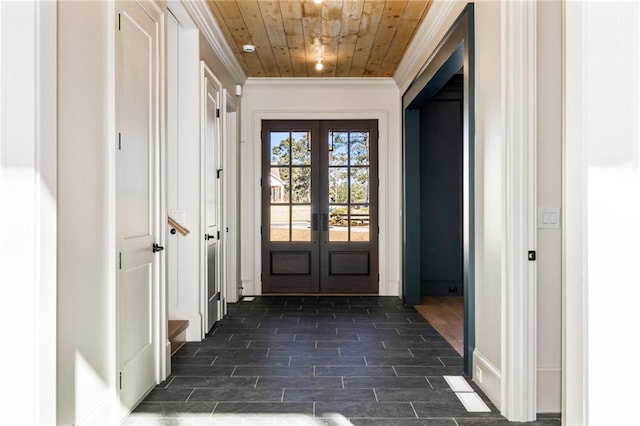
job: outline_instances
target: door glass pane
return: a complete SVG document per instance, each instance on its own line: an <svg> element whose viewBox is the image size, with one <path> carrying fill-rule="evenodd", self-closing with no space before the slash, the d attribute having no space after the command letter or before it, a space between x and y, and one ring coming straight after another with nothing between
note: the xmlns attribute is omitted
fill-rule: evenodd
<svg viewBox="0 0 640 426"><path fill-rule="evenodd" d="M302 132L292 132L291 137L292 163L294 165L311 165L311 139L309 130Z"/></svg>
<svg viewBox="0 0 640 426"><path fill-rule="evenodd" d="M348 168L344 167L331 167L329 170L329 199L330 203L348 203Z"/></svg>
<svg viewBox="0 0 640 426"><path fill-rule="evenodd" d="M270 241L290 241L290 236L289 232L290 228L290 208L288 205L284 206L276 206L272 205L270 208Z"/></svg>
<svg viewBox="0 0 640 426"><path fill-rule="evenodd" d="M369 165L369 132L357 132L350 132L350 165Z"/></svg>
<svg viewBox="0 0 640 426"><path fill-rule="evenodd" d="M334 166L348 165L348 140L349 136L348 132L330 131L329 134L328 146L329 152L329 165Z"/></svg>
<svg viewBox="0 0 640 426"><path fill-rule="evenodd" d="M291 169L287 167L271 167L270 182L271 203L288 203L290 199L290 190L289 177Z"/></svg>
<svg viewBox="0 0 640 426"><path fill-rule="evenodd" d="M370 235L370 223L369 206L361 205L357 205L355 206L351 206L350 211L350 241L369 241Z"/></svg>
<svg viewBox="0 0 640 426"><path fill-rule="evenodd" d="M291 193L292 197L292 203L311 203L311 167L296 167L291 169L292 178L291 183L292 189Z"/></svg>
<svg viewBox="0 0 640 426"><path fill-rule="evenodd" d="M349 228L348 217L348 206L330 206L329 211L329 241L348 241L348 232Z"/></svg>
<svg viewBox="0 0 640 426"><path fill-rule="evenodd" d="M369 171L368 167L355 167L350 169L350 203L369 203Z"/></svg>
<svg viewBox="0 0 640 426"><path fill-rule="evenodd" d="M272 165L290 165L290 132L271 132L270 137L270 143L271 161L270 161Z"/></svg>
<svg viewBox="0 0 640 426"><path fill-rule="evenodd" d="M292 241L311 241L311 205L292 205Z"/></svg>

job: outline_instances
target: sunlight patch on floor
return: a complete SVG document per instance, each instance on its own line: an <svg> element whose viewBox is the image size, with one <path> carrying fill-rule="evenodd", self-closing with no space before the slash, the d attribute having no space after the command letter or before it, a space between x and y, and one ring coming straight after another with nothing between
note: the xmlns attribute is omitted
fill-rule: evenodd
<svg viewBox="0 0 640 426"><path fill-rule="evenodd" d="M123 425L155 425L178 426L198 425L231 426L279 426L283 425L292 426L352 426L352 423L342 415L337 413L325 414L321 417L313 417L301 414L269 414L265 413L223 414L195 413L182 413L176 414L176 417L167 417L161 414L143 413L133 413Z"/></svg>

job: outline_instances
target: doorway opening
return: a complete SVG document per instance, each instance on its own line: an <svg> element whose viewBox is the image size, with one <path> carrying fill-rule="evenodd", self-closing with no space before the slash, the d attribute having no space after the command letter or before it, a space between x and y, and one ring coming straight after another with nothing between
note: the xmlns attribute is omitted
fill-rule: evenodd
<svg viewBox="0 0 640 426"><path fill-rule="evenodd" d="M287 121L265 120L262 124L262 293L378 294L378 192L377 159L378 120Z"/></svg>
<svg viewBox="0 0 640 426"><path fill-rule="evenodd" d="M403 155L404 214L403 221L403 296L405 304L420 305L422 297L462 297L463 317L458 335L463 336L464 371L471 378L474 341L473 276L474 213L473 78L473 5L469 5L454 24L422 73L409 88L403 97L404 124ZM461 323L454 317L460 314L459 303L449 303L453 323ZM431 304L438 304L438 299L430 299Z"/></svg>

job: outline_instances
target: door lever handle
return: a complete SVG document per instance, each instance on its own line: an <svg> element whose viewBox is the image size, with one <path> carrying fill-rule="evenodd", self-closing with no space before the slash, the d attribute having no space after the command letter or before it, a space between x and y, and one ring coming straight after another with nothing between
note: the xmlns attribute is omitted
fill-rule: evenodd
<svg viewBox="0 0 640 426"><path fill-rule="evenodd" d="M325 214L323 214L322 222L323 230L324 231L326 232L329 231L329 216L326 212Z"/></svg>
<svg viewBox="0 0 640 426"><path fill-rule="evenodd" d="M209 234L205 234L205 240L215 239L214 238L216 237L213 235Z"/></svg>
<svg viewBox="0 0 640 426"><path fill-rule="evenodd" d="M317 213L312 215L312 231L318 231L318 215Z"/></svg>
<svg viewBox="0 0 640 426"><path fill-rule="evenodd" d="M164 247L159 245L158 243L153 243L152 249L154 254L155 253L164 250Z"/></svg>

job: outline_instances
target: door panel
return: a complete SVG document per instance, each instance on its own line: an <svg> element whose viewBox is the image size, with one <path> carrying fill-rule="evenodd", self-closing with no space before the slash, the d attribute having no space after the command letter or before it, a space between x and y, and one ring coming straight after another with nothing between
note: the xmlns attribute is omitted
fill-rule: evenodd
<svg viewBox="0 0 640 426"><path fill-rule="evenodd" d="M203 317L205 322L204 327L205 333L209 332L219 318L220 284L221 280L220 269L220 231L221 203L219 179L219 170L221 162L220 147L219 92L218 85L203 67L204 97L204 182L205 210L204 214L205 224L205 279L206 313Z"/></svg>
<svg viewBox="0 0 640 426"><path fill-rule="evenodd" d="M373 294L378 292L378 228L377 121L373 120L351 121L321 121L320 129L323 171L327 175L322 180L321 201L323 216L320 277L322 292L333 293L356 293Z"/></svg>
<svg viewBox="0 0 640 426"><path fill-rule="evenodd" d="M263 165L262 182L263 216L262 235L263 247L262 266L263 293L299 292L316 293L377 293L378 284L377 211L377 120L354 121L263 121Z"/></svg>
<svg viewBox="0 0 640 426"><path fill-rule="evenodd" d="M158 25L136 2L122 2L119 12L120 25L117 35L116 63L117 71L117 124L119 139L116 161L117 186L116 191L117 215L116 228L118 249L117 306L118 365L120 373L120 399L124 410L128 412L155 384L155 356L158 342L154 341L154 297L157 291L157 279L155 275L153 245L157 211L154 200L155 186L155 152L158 142L157 125L157 57Z"/></svg>
<svg viewBox="0 0 640 426"><path fill-rule="evenodd" d="M319 128L317 122L297 121L265 121L263 125L263 172L262 176L263 222L262 228L263 242L262 264L263 268L263 293L285 293L290 292L315 293L319 292L318 222L317 218L319 206L316 201L319 190L317 176L318 153L312 149L312 135L317 134Z"/></svg>

